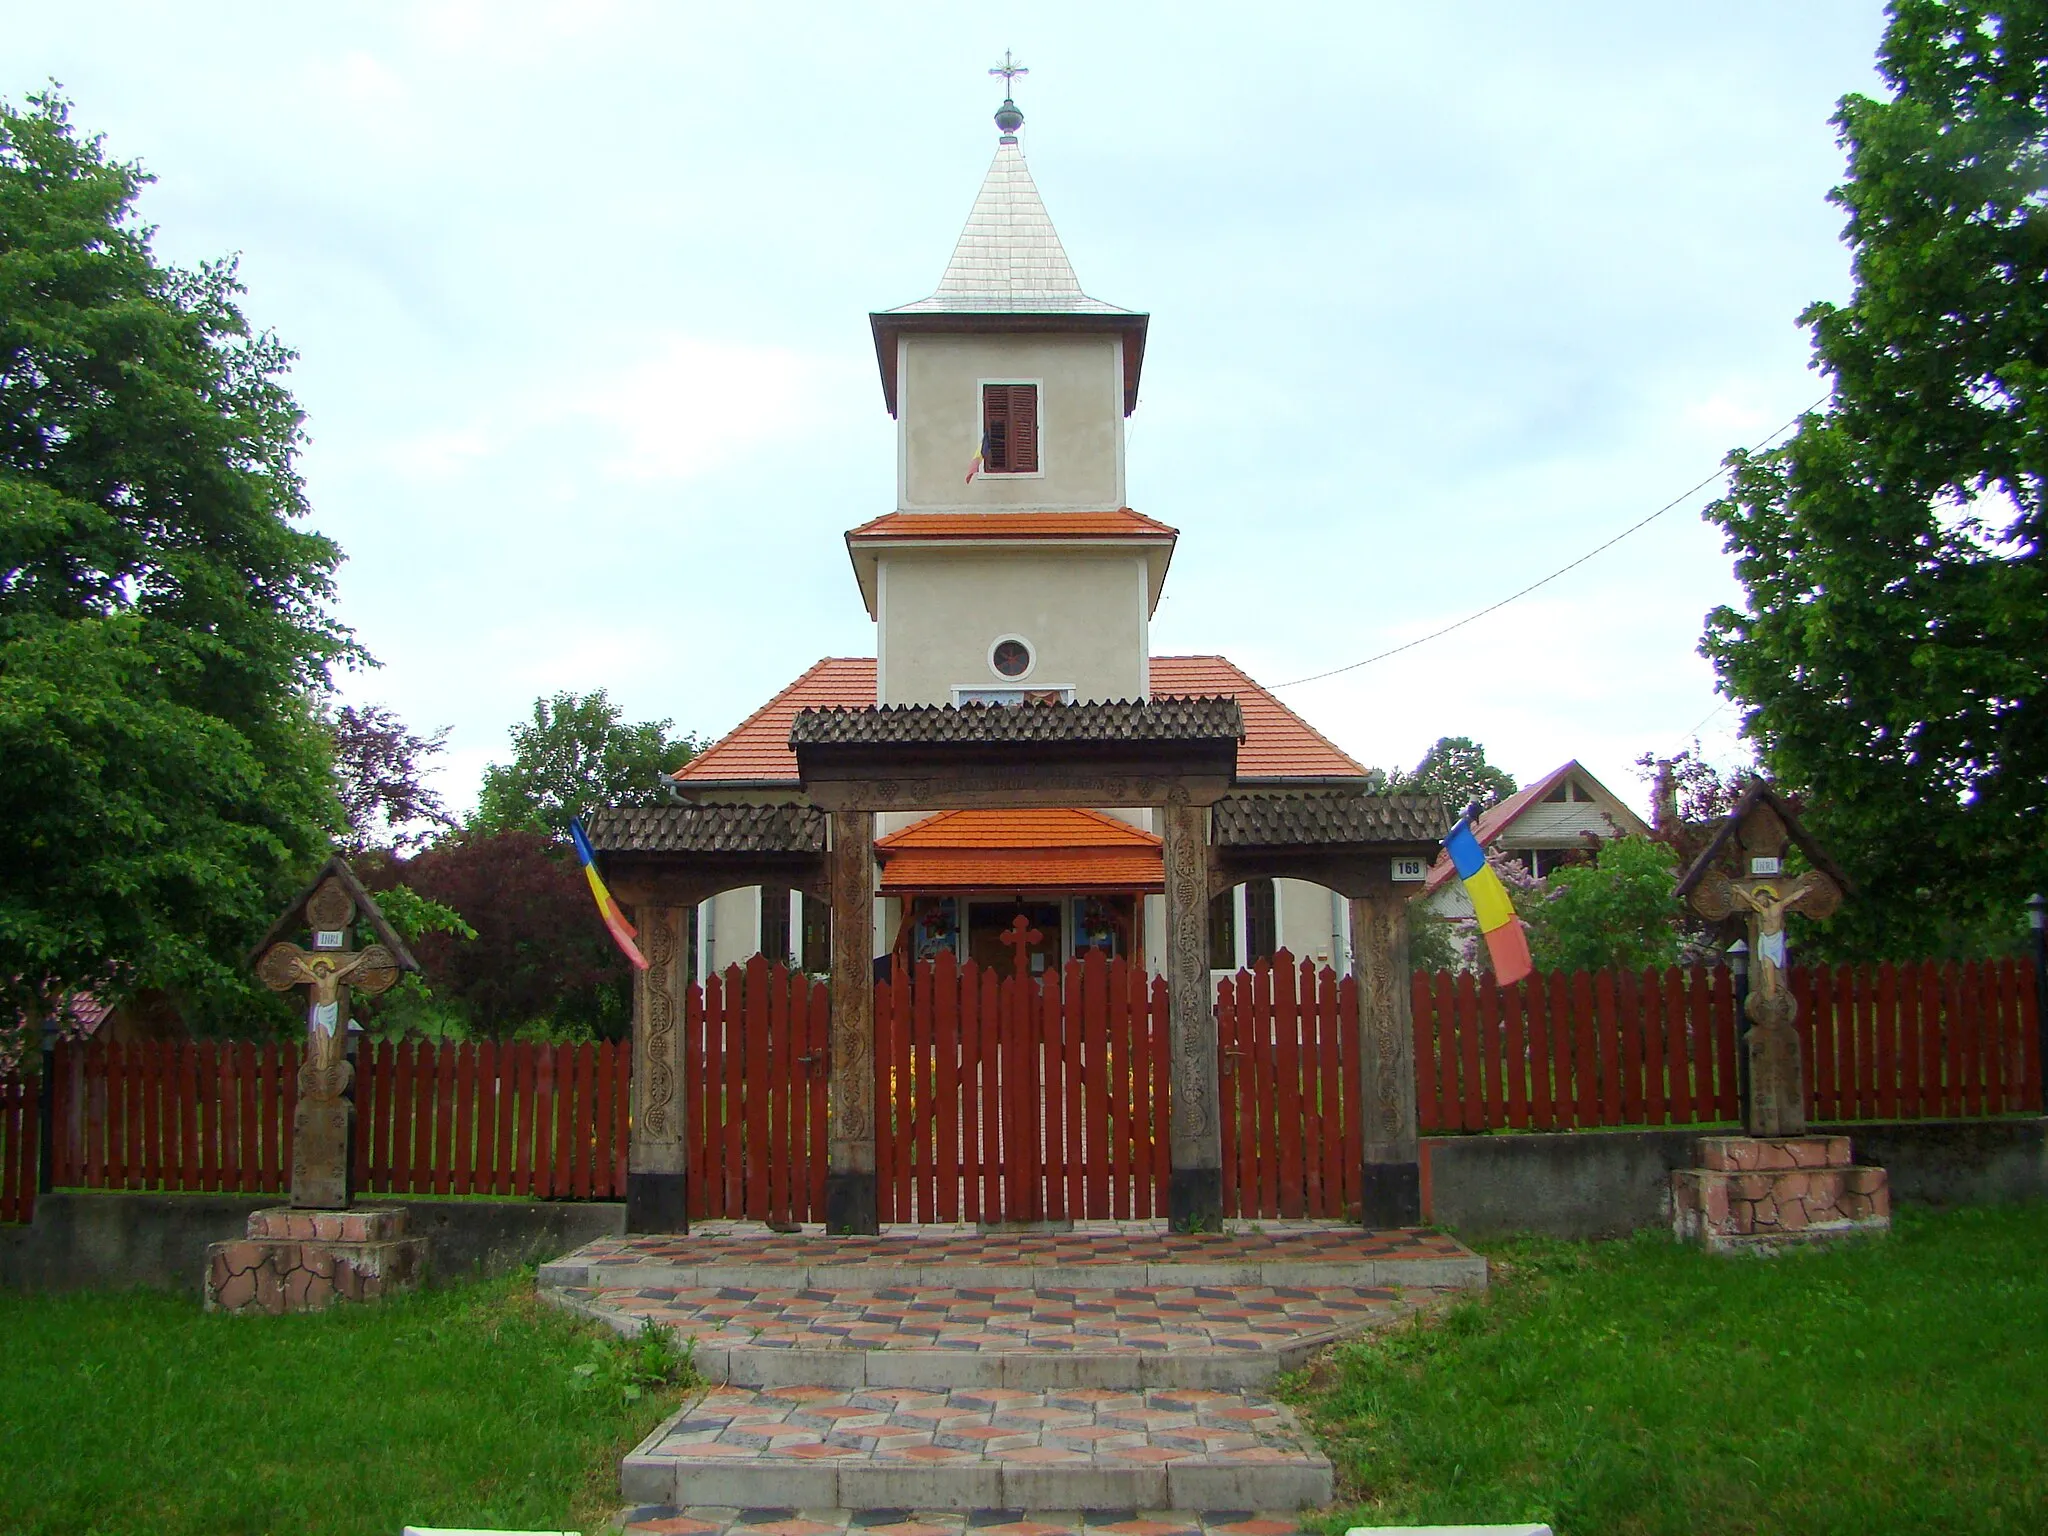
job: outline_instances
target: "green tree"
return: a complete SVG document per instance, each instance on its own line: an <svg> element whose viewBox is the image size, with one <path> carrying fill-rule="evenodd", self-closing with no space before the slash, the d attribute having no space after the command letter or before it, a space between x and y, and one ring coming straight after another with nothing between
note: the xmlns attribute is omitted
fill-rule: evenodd
<svg viewBox="0 0 2048 1536"><path fill-rule="evenodd" d="M1805 794L1808 824L1863 887L1830 925L1829 948L1895 955L1935 945L1959 927L1987 935L2016 924L2023 897L2048 881L2048 568L2044 568L2044 476L2048 462L2048 4L1895 0L1878 59L1891 98L1843 97L1834 121L1848 156L1848 179L1831 196L1847 213L1855 285L1846 305L1816 303L1801 315L1834 398L1778 450L1731 455L1732 491L1705 513L1724 530L1747 604L1710 613L1701 651L1716 665L1722 690L1746 705L1745 730L1779 785Z"/></svg>
<svg viewBox="0 0 2048 1536"><path fill-rule="evenodd" d="M1539 970L1639 969L1672 965L1679 959L1681 909L1673 894L1676 879L1675 858L1669 847L1647 838L1631 837L1603 842L1595 862L1565 866L1538 882L1516 881L1510 892L1528 933L1532 959Z"/></svg>
<svg viewBox="0 0 2048 1536"><path fill-rule="evenodd" d="M357 652L328 611L337 546L297 525L307 509L295 461L302 416L281 380L293 354L243 319L232 262L183 271L157 263L133 205L148 176L135 164L108 160L101 139L79 137L63 98L45 93L21 109L0 101L0 765L0 1018L31 1016L76 989L116 998L145 986L168 988L198 1023L256 1001L240 959L338 826L328 743L314 706L336 662Z"/></svg>
<svg viewBox="0 0 2048 1536"><path fill-rule="evenodd" d="M564 692L534 702L531 720L511 730L512 762L486 767L476 810L468 825L473 832L540 831L566 838L569 820L595 806L657 803L663 796L661 778L689 761L702 744L692 735L671 736L669 720L629 724L603 689L584 695Z"/></svg>
<svg viewBox="0 0 2048 1536"><path fill-rule="evenodd" d="M1517 786L1512 776L1487 761L1484 747L1465 737L1442 737L1433 745L1412 771L1387 774L1385 788L1390 792L1433 795L1448 802L1455 816L1476 801L1483 810L1515 793Z"/></svg>

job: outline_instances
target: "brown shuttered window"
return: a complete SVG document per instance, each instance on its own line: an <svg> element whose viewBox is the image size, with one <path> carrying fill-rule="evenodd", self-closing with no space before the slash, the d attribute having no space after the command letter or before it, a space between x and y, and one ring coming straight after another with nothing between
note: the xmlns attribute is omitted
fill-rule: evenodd
<svg viewBox="0 0 2048 1536"><path fill-rule="evenodd" d="M1039 466L1039 438L1037 426L1037 387L1031 384L983 385L983 468L988 473L1037 473Z"/></svg>

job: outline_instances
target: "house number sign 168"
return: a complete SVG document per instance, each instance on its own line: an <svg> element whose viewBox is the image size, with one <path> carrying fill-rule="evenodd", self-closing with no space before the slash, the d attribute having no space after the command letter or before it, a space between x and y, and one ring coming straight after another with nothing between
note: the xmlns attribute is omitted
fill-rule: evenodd
<svg viewBox="0 0 2048 1536"><path fill-rule="evenodd" d="M1426 878L1426 862L1420 857L1397 857L1392 860L1391 879L1397 882L1420 882Z"/></svg>

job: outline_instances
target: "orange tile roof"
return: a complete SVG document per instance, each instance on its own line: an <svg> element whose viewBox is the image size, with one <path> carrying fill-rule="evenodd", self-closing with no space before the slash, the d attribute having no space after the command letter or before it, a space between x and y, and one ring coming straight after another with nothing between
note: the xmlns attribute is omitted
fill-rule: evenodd
<svg viewBox="0 0 2048 1536"><path fill-rule="evenodd" d="M1150 659L1151 695L1235 695L1243 713L1246 736L1238 755L1238 776L1242 779L1275 778L1362 778L1368 771L1226 658L1219 655L1152 656Z"/></svg>
<svg viewBox="0 0 2048 1536"><path fill-rule="evenodd" d="M796 760L786 744L795 715L802 708L871 707L876 703L876 662L871 658L823 658L672 776L679 782L796 782Z"/></svg>
<svg viewBox="0 0 2048 1536"><path fill-rule="evenodd" d="M1055 846L1159 850L1161 838L1121 819L1096 810L1080 808L1017 807L996 809L954 810L935 813L875 841L878 854L885 857L902 849L958 849L1041 848Z"/></svg>
<svg viewBox="0 0 2048 1536"><path fill-rule="evenodd" d="M889 513L847 532L847 540L908 539L1132 538L1137 537L1177 538L1178 530L1127 507L1115 511L1089 512Z"/></svg>
<svg viewBox="0 0 2048 1536"><path fill-rule="evenodd" d="M883 865L881 891L1099 889L1156 891L1164 889L1160 838L1102 812L1072 808L1015 808L995 810L960 810L937 813L876 841L876 852Z"/></svg>
<svg viewBox="0 0 2048 1536"><path fill-rule="evenodd" d="M1223 656L1159 656L1149 661L1152 696L1229 695L1238 698L1247 734L1239 750L1239 779L1361 778L1367 771ZM794 785L797 781L796 761L786 742L795 714L803 708L866 707L875 704L876 664L872 658L824 658L673 776L681 783L769 783Z"/></svg>

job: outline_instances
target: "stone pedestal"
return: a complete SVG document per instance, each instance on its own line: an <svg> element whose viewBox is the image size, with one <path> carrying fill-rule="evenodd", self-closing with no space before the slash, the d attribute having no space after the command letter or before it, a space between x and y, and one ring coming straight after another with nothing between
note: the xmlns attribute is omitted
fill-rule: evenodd
<svg viewBox="0 0 2048 1536"><path fill-rule="evenodd" d="M1677 1237L1717 1252L1757 1250L1857 1235L1881 1235L1891 1229L1887 1173L1882 1169L1852 1164L1849 1138L1840 1136L1762 1137L1701 1137L1696 1144L1697 1167L1672 1172L1673 1224Z"/></svg>
<svg viewBox="0 0 2048 1536"><path fill-rule="evenodd" d="M369 1300L418 1287L425 1273L428 1239L405 1236L407 1214L403 1209L307 1210L275 1207L250 1214L246 1239L210 1244L203 1289L206 1310L281 1313L320 1310L337 1302Z"/></svg>

